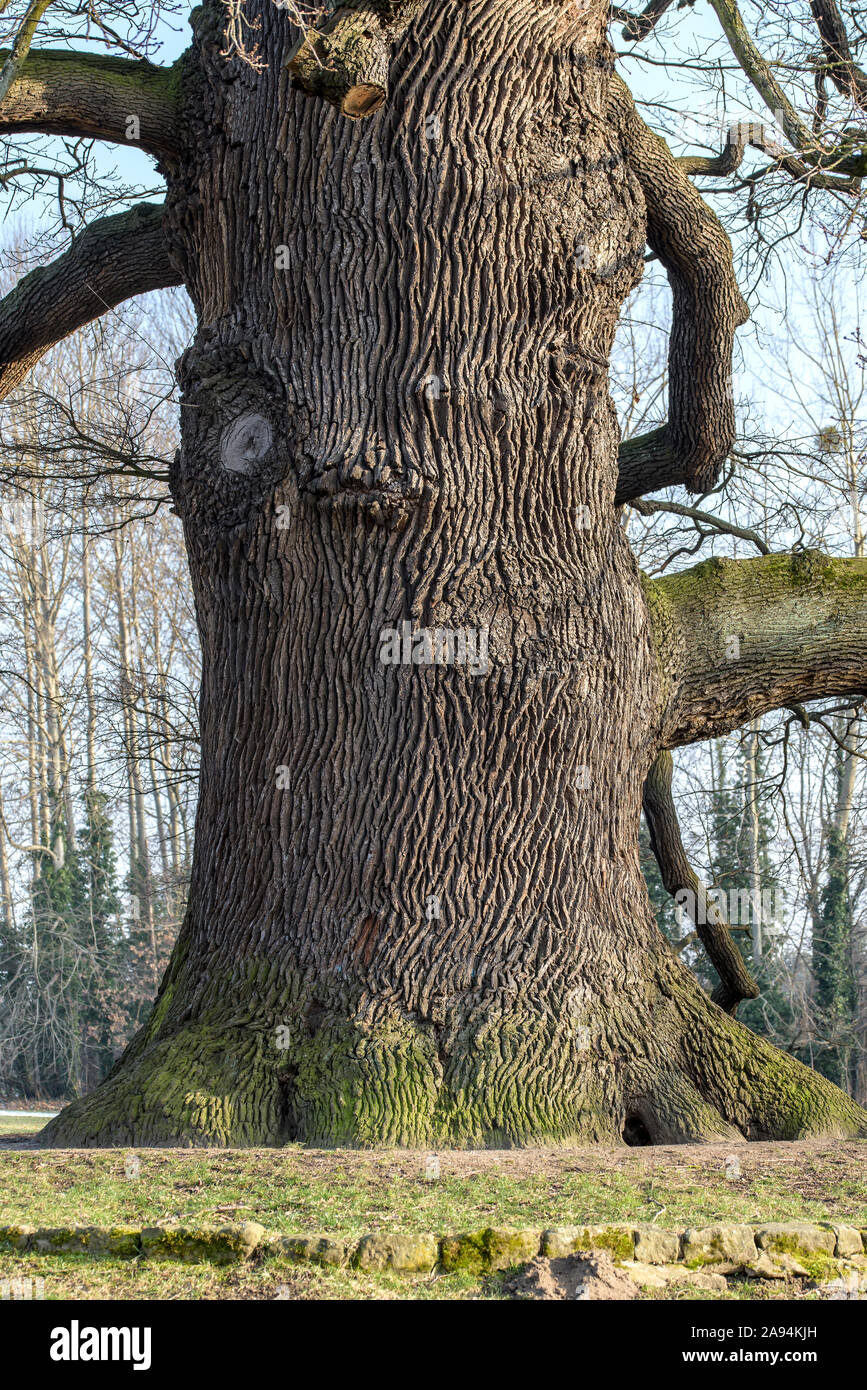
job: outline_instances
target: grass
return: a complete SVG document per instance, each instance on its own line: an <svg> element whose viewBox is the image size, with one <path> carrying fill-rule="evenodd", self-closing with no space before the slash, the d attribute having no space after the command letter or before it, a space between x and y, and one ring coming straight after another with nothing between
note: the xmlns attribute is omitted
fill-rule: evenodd
<svg viewBox="0 0 867 1390"><path fill-rule="evenodd" d="M505 1275L375 1273L349 1269L328 1270L273 1260L251 1262L241 1266L184 1265L154 1260L91 1260L85 1255L19 1256L0 1254L0 1280L20 1278L43 1279L44 1300L206 1300L431 1301L502 1300ZM783 1280L769 1284L743 1278L729 1280L726 1292L705 1291L684 1284L664 1290L642 1289L640 1297L648 1300L761 1301L791 1300L794 1292L810 1301L819 1294Z"/></svg>
<svg viewBox="0 0 867 1390"><path fill-rule="evenodd" d="M440 1179L426 1181L424 1152L315 1150L292 1146L279 1150L139 1150L139 1178L125 1177L125 1150L0 1150L0 1222L36 1226L145 1224L174 1219L187 1223L256 1220L270 1230L287 1233L319 1231L357 1235L370 1231L467 1231L495 1224L539 1229L558 1224L637 1222L674 1230L721 1221L833 1220L867 1229L867 1143L816 1141L792 1144L740 1145L741 1178L725 1178L726 1146L636 1149L526 1150L440 1153ZM46 1298L377 1300L489 1300L503 1297L503 1276L415 1275L321 1268L256 1257L240 1266L184 1265L152 1259L93 1260L84 1255L23 1255L0 1252L0 1280L23 1276L44 1278ZM725 1293L682 1286L642 1293L647 1299L770 1300L818 1296L791 1282L767 1283L731 1278Z"/></svg>
<svg viewBox="0 0 867 1390"><path fill-rule="evenodd" d="M0 1136L8 1134L35 1134L45 1126L45 1117L32 1118L14 1118L0 1116Z"/></svg>
<svg viewBox="0 0 867 1390"><path fill-rule="evenodd" d="M86 1299L197 1300L347 1300L461 1300L469 1298L500 1298L502 1279L495 1276L484 1280L464 1273L436 1276L323 1269L272 1260L227 1267L204 1265L183 1265L153 1260L91 1260L85 1255L29 1256L0 1255L0 1280L24 1277L44 1279L44 1300Z"/></svg>
<svg viewBox="0 0 867 1390"><path fill-rule="evenodd" d="M450 1232L494 1225L537 1227L575 1223L652 1222L669 1230L724 1221L836 1220L867 1229L867 1144L841 1143L832 1146L754 1145L742 1151L742 1178L731 1182L724 1175L724 1153L705 1149L516 1151L441 1154L441 1178L429 1183L424 1176L425 1155L408 1151L236 1150L231 1151L141 1150L139 1179L126 1178L124 1151L5 1151L0 1154L0 1221L37 1225L150 1223L159 1220L256 1220L269 1229L286 1233L335 1230L355 1235L378 1230Z"/></svg>

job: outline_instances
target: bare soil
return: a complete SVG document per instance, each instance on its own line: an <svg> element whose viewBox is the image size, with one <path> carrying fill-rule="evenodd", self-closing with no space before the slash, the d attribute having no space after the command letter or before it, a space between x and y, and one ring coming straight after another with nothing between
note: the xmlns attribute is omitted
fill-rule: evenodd
<svg viewBox="0 0 867 1390"><path fill-rule="evenodd" d="M626 1300L638 1297L638 1290L634 1281L617 1269L610 1256L605 1253L580 1252L570 1256L551 1259L540 1256L524 1265L504 1285L505 1297L518 1300Z"/></svg>

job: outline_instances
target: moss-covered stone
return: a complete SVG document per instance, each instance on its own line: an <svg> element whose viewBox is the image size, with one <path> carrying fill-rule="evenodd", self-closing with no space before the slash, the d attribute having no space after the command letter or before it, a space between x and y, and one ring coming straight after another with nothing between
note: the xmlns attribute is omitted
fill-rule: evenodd
<svg viewBox="0 0 867 1390"><path fill-rule="evenodd" d="M710 1227L689 1229L683 1235L683 1262L694 1268L707 1264L728 1263L739 1265L753 1265L757 1257L756 1241L753 1228L745 1225L725 1224L721 1223Z"/></svg>
<svg viewBox="0 0 867 1390"><path fill-rule="evenodd" d="M681 1237L679 1233L648 1227L635 1228L633 1233L634 1243L634 1258L643 1264L660 1265L675 1263L680 1259Z"/></svg>
<svg viewBox="0 0 867 1390"><path fill-rule="evenodd" d="M444 1272L461 1272L479 1275L488 1269L488 1255L484 1237L486 1233L482 1231L469 1234L461 1234L444 1237L440 1243L440 1266Z"/></svg>
<svg viewBox="0 0 867 1390"><path fill-rule="evenodd" d="M609 1253L616 1262L633 1259L635 1255L635 1239L633 1229L624 1225L591 1225L551 1228L543 1232L541 1253L548 1258L560 1258L584 1250L603 1250Z"/></svg>
<svg viewBox="0 0 867 1390"><path fill-rule="evenodd" d="M0 1226L0 1248L7 1246L19 1251L29 1250L29 1243L34 1233L34 1228L25 1225L10 1224Z"/></svg>
<svg viewBox="0 0 867 1390"><path fill-rule="evenodd" d="M430 1272L437 1263L439 1255L437 1239L431 1234L407 1235L374 1233L361 1237L353 1262L359 1269L380 1270L389 1269L408 1272Z"/></svg>
<svg viewBox="0 0 867 1390"><path fill-rule="evenodd" d="M799 1260L816 1253L834 1254L837 1242L837 1235L831 1226L800 1222L785 1223L769 1223L757 1229L755 1237L758 1246L772 1254L788 1254Z"/></svg>
<svg viewBox="0 0 867 1390"><path fill-rule="evenodd" d="M837 1260L823 1252L817 1252L811 1255L798 1256L798 1263L803 1267L807 1274L815 1283L820 1285L841 1277L844 1268Z"/></svg>
<svg viewBox="0 0 867 1390"><path fill-rule="evenodd" d="M848 1226L834 1224L834 1229L836 1237L835 1255L840 1258L849 1258L853 1256L860 1256L865 1252L861 1234L858 1229Z"/></svg>
<svg viewBox="0 0 867 1390"><path fill-rule="evenodd" d="M109 1228L90 1226L61 1226L50 1228L16 1228L7 1228L13 1237L8 1242L18 1249L43 1254L70 1253L84 1253L99 1257L133 1258L141 1253L139 1228L130 1226L113 1226Z"/></svg>
<svg viewBox="0 0 867 1390"><path fill-rule="evenodd" d="M483 1273L511 1268L536 1257L540 1249L540 1233L536 1231L520 1230L505 1228L487 1228L478 1232L446 1237L440 1242L440 1266L444 1271L451 1272Z"/></svg>
<svg viewBox="0 0 867 1390"><path fill-rule="evenodd" d="M183 1262L196 1263L208 1261L219 1264L238 1262L248 1259L260 1243L264 1235L264 1228L255 1222L245 1222L234 1225L188 1228L174 1225L156 1226L143 1229L141 1235L142 1253L151 1258L178 1260Z"/></svg>
<svg viewBox="0 0 867 1390"><path fill-rule="evenodd" d="M540 1244L540 1232L531 1230L516 1230L505 1228L491 1228L486 1232L489 1267L492 1271L503 1270L514 1267L534 1258L539 1254Z"/></svg>
<svg viewBox="0 0 867 1390"><path fill-rule="evenodd" d="M271 1238L266 1247L267 1254L300 1261L307 1261L326 1267L338 1267L348 1264L355 1250L356 1243L346 1238L315 1234Z"/></svg>
<svg viewBox="0 0 867 1390"><path fill-rule="evenodd" d="M32 1232L28 1238L26 1248L34 1253L47 1254L72 1253L85 1253L98 1257L133 1258L141 1253L140 1232L137 1227L125 1226L114 1226L106 1229L93 1226L62 1226L51 1228L41 1228Z"/></svg>

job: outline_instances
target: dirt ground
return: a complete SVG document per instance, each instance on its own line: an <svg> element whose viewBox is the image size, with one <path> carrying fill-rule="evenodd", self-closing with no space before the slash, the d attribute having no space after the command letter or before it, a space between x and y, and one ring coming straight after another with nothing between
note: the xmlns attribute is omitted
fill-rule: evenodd
<svg viewBox="0 0 867 1390"><path fill-rule="evenodd" d="M602 1175L622 1174L637 1182L657 1180L664 1185L667 1175L701 1184L704 1175L718 1182L730 1154L737 1158L743 1180L771 1179L776 1189L786 1188L803 1198L822 1201L833 1191L836 1179L867 1183L867 1140L818 1140L635 1147L530 1148L499 1150L463 1150L445 1149L437 1151L441 1177L466 1178L500 1175L511 1180L557 1178L571 1174ZM185 1163L197 1163L204 1157L233 1153L251 1158L258 1153L274 1156L291 1151L295 1172L326 1183L331 1173L413 1179L424 1165L426 1152L405 1149L359 1150L331 1150L291 1146L290 1150L238 1150L178 1149L150 1150L182 1169ZM0 1150L39 1150L37 1135L0 1133ZM68 1150L82 1158L105 1150Z"/></svg>
<svg viewBox="0 0 867 1390"><path fill-rule="evenodd" d="M843 1140L813 1139L783 1142L755 1142L634 1147L528 1148L476 1150L438 1149L441 1176L467 1177L500 1172L514 1179L531 1176L555 1176L576 1171L592 1174L625 1172L635 1179L690 1169L691 1176L703 1168L717 1176L729 1155L737 1156L744 1176L793 1177L803 1195L821 1195L810 1190L810 1174L821 1170L823 1188L830 1173L837 1169L841 1177L863 1176L867 1181L867 1140ZM333 1169L346 1173L347 1168L387 1167L393 1176L415 1177L427 1151L407 1149L335 1150L290 1146L299 1169L309 1164L322 1179ZM173 1162L195 1161L207 1155L277 1153L281 1150L228 1150L195 1148L152 1151L171 1155ZM37 1135L13 1132L0 1137L0 1149L40 1149ZM67 1150L82 1155L101 1150Z"/></svg>

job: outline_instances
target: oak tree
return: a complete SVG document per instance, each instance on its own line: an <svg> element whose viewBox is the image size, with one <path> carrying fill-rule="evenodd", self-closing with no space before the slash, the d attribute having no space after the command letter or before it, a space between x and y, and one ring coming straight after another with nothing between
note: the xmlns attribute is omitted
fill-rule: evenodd
<svg viewBox="0 0 867 1390"><path fill-rule="evenodd" d="M641 798L668 889L691 883L670 796L670 749L724 733L793 702L867 692L867 564L810 552L706 563L652 583L642 579L620 519L623 504L674 484L698 494L712 488L735 442L731 365L734 334L747 317L726 233L693 180L735 176L749 147L798 193L856 194L865 158L851 127L832 137L821 123L834 95L863 111L867 87L836 4L814 4L817 121L801 115L731 0L711 0L735 59L783 131L733 130L719 153L679 158L642 117L616 63L604 0L349 0L298 30L298 8L206 1L191 13L192 45L171 69L131 57L33 46L24 22L5 62L0 131L97 138L150 151L166 181L166 201L96 220L55 263L26 276L0 306L0 390L12 391L54 342L133 294L183 283L198 313L196 338L179 362L182 443L171 470L173 502L183 522L202 645L202 772L188 915L150 1018L101 1087L63 1111L46 1132L52 1144L502 1144L769 1139L866 1132L866 1114L831 1083L747 1030L733 1012L755 990L723 920L701 924L721 985L711 1000L656 928L639 867ZM609 355L622 306L642 275L647 245L667 271L672 296L667 423L622 445L608 386ZM650 33L669 5L651 0L643 14L616 13L633 39Z"/></svg>

